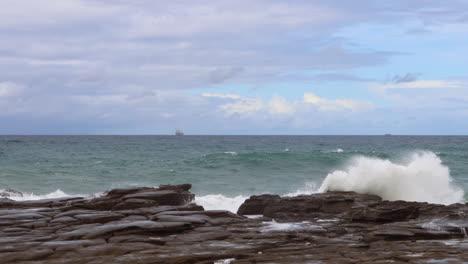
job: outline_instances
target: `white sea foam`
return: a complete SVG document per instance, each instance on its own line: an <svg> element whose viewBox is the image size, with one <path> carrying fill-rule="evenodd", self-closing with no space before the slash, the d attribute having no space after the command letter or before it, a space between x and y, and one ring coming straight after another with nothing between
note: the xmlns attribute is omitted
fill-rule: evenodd
<svg viewBox="0 0 468 264"><path fill-rule="evenodd" d="M336 148L338 149L328 150L322 150L322 152L327 153L341 153L345 151L341 148Z"/></svg>
<svg viewBox="0 0 468 264"><path fill-rule="evenodd" d="M227 210L236 213L241 204L245 201L248 197L240 195L235 197L227 197L221 194L213 194L209 195L201 196L196 196L194 202L199 205L203 206L205 210Z"/></svg>
<svg viewBox="0 0 468 264"><path fill-rule="evenodd" d="M273 220L274 221L267 222L263 222L264 226L261 228L261 232L265 232L284 231L290 231L309 230L322 230L323 228L319 226L311 224L310 222L306 221L301 222L285 223L279 223Z"/></svg>
<svg viewBox="0 0 468 264"><path fill-rule="evenodd" d="M318 192L318 187L316 183L314 182L306 182L304 186L293 192L285 194L284 196L291 197L302 195L308 195L313 194Z"/></svg>
<svg viewBox="0 0 468 264"><path fill-rule="evenodd" d="M215 261L214 264L229 264L236 260L235 258L230 258L228 259L224 259Z"/></svg>
<svg viewBox="0 0 468 264"><path fill-rule="evenodd" d="M18 194L10 193L10 197L7 198L18 201L36 200L47 199L61 198L72 197L86 197L90 195L75 195L67 194L59 189L55 191L47 194L41 195L37 195L33 193L22 193L22 195Z"/></svg>
<svg viewBox="0 0 468 264"><path fill-rule="evenodd" d="M350 166L344 170L335 171L327 175L319 190L320 192L331 191L353 191L378 195L387 200L396 200L417 201L434 203L449 204L463 201L464 191L452 186L449 168L443 164L439 157L434 152L417 152L411 154L408 162L400 164L388 160L361 156L353 159Z"/></svg>
<svg viewBox="0 0 468 264"><path fill-rule="evenodd" d="M227 151L229 152L224 152L224 154L225 154L234 155L232 156L238 155L238 153L233 151Z"/></svg>

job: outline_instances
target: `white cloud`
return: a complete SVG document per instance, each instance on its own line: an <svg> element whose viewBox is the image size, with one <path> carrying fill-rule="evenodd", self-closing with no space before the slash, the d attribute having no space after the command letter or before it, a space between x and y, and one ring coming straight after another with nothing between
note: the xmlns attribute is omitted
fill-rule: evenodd
<svg viewBox="0 0 468 264"><path fill-rule="evenodd" d="M224 98L235 99L239 99L243 98L239 95L233 94L228 94L212 93L203 93L202 96L207 97L221 98L226 99Z"/></svg>
<svg viewBox="0 0 468 264"><path fill-rule="evenodd" d="M430 108L435 109L439 108L466 107L468 103L466 99L468 96L468 85L465 81L453 80L422 80L416 81L399 83L373 84L369 86L369 90L374 92L378 95L402 106L406 108Z"/></svg>
<svg viewBox="0 0 468 264"><path fill-rule="evenodd" d="M320 97L312 93L304 93L303 101L308 104L311 104L317 107L321 111L327 112L328 111L363 111L372 109L374 106L371 102L349 99L337 99L333 100Z"/></svg>
<svg viewBox="0 0 468 264"><path fill-rule="evenodd" d="M236 114L244 115L245 116L249 116L254 114L264 109L264 103L262 99L258 98L244 97L240 97L236 102L224 104L219 106L219 108L227 115L225 116L230 116Z"/></svg>
<svg viewBox="0 0 468 264"><path fill-rule="evenodd" d="M273 95L268 104L268 108L271 113L276 114L291 114L295 112L295 109L294 102L290 102L285 99L285 98L278 95Z"/></svg>
<svg viewBox="0 0 468 264"><path fill-rule="evenodd" d="M352 112L366 111L374 108L374 106L371 102L348 99L340 99L332 100L319 97L312 93L305 93L302 101L287 100L286 98L278 95L273 95L270 99L266 101L258 97L244 97L239 95L231 94L226 95L220 94L209 94L210 97L214 97L226 99L231 99L236 101L220 105L219 108L228 116L236 114L254 117L257 115L262 115L269 114L273 116L284 116L293 115L300 112L302 114L306 111L333 112L354 111ZM203 94L203 96L207 96L207 94Z"/></svg>

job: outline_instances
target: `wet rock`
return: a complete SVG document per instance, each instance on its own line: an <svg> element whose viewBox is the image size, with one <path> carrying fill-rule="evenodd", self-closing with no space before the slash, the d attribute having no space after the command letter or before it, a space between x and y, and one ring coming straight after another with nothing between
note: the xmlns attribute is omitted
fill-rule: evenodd
<svg viewBox="0 0 468 264"><path fill-rule="evenodd" d="M176 222L180 221L181 222L185 222L193 224L199 224L199 225L211 222L211 217L204 215L199 214L196 214L188 216L170 215L157 215L149 219L154 221L171 222Z"/></svg>
<svg viewBox="0 0 468 264"><path fill-rule="evenodd" d="M74 223L79 222L79 220L75 218L68 216L62 216L60 217L55 218L49 222L51 223L49 224L70 224Z"/></svg>
<svg viewBox="0 0 468 264"><path fill-rule="evenodd" d="M97 198L55 199L19 202L8 200L0 200L0 263L36 264L93 263L187 263L211 264L226 260L233 263L427 263L431 261L463 263L468 261L468 240L464 237L468 223L468 206L461 204L448 206L398 201L393 202L383 201L377 196L344 192L334 192L294 197L282 197L275 195L265 195L253 196L242 205L238 212L243 215L259 214L263 217L249 218L226 211L218 210L205 211L203 207L192 203L194 195L189 192L191 185L163 185L158 188L133 188L112 190Z"/></svg>
<svg viewBox="0 0 468 264"><path fill-rule="evenodd" d="M142 199L151 200L155 202L160 205L184 205L192 201L194 198L193 194L179 192L172 190L160 190L162 191L141 192L127 195L123 197L124 200L131 199Z"/></svg>
<svg viewBox="0 0 468 264"><path fill-rule="evenodd" d="M115 210L119 210L132 209L146 207L158 206L158 204L156 201L145 199L137 199L133 198L135 199L127 199L113 207L112 209Z"/></svg>
<svg viewBox="0 0 468 264"><path fill-rule="evenodd" d="M72 217L83 223L104 223L113 221L118 220L124 217L123 215L111 212L102 212L98 213L76 214Z"/></svg>
<svg viewBox="0 0 468 264"><path fill-rule="evenodd" d="M265 195L253 196L252 196L243 203L239 208L237 212L237 214L242 215L263 215L264 213L265 208L269 205L271 205L281 200L280 196L278 195L264 194Z"/></svg>

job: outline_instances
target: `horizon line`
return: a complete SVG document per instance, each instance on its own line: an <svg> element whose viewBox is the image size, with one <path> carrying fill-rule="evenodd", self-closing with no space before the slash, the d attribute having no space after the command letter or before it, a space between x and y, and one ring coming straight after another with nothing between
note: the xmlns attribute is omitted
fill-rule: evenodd
<svg viewBox="0 0 468 264"><path fill-rule="evenodd" d="M406 134L184 134L186 135L176 137L203 136L384 136L388 137L397 136L468 136L468 134ZM0 136L175 136L177 135L171 134L0 134Z"/></svg>

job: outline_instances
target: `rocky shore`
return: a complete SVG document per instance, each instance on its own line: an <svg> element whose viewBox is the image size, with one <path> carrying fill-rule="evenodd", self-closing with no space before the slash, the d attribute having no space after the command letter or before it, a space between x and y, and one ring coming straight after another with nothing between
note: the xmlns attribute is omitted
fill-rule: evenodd
<svg viewBox="0 0 468 264"><path fill-rule="evenodd" d="M293 197L282 197L275 195L252 196L243 203L236 214L226 211L207 211L201 206L192 203L195 195L190 192L191 184L162 186L155 188L114 189L97 198L84 198L80 197L19 202L8 199L8 192L1 194L0 203L0 263L133 263L185 263L343 263L468 263L468 204L456 204L448 206L424 203L397 201L383 201L380 197L350 192L333 192Z"/></svg>

